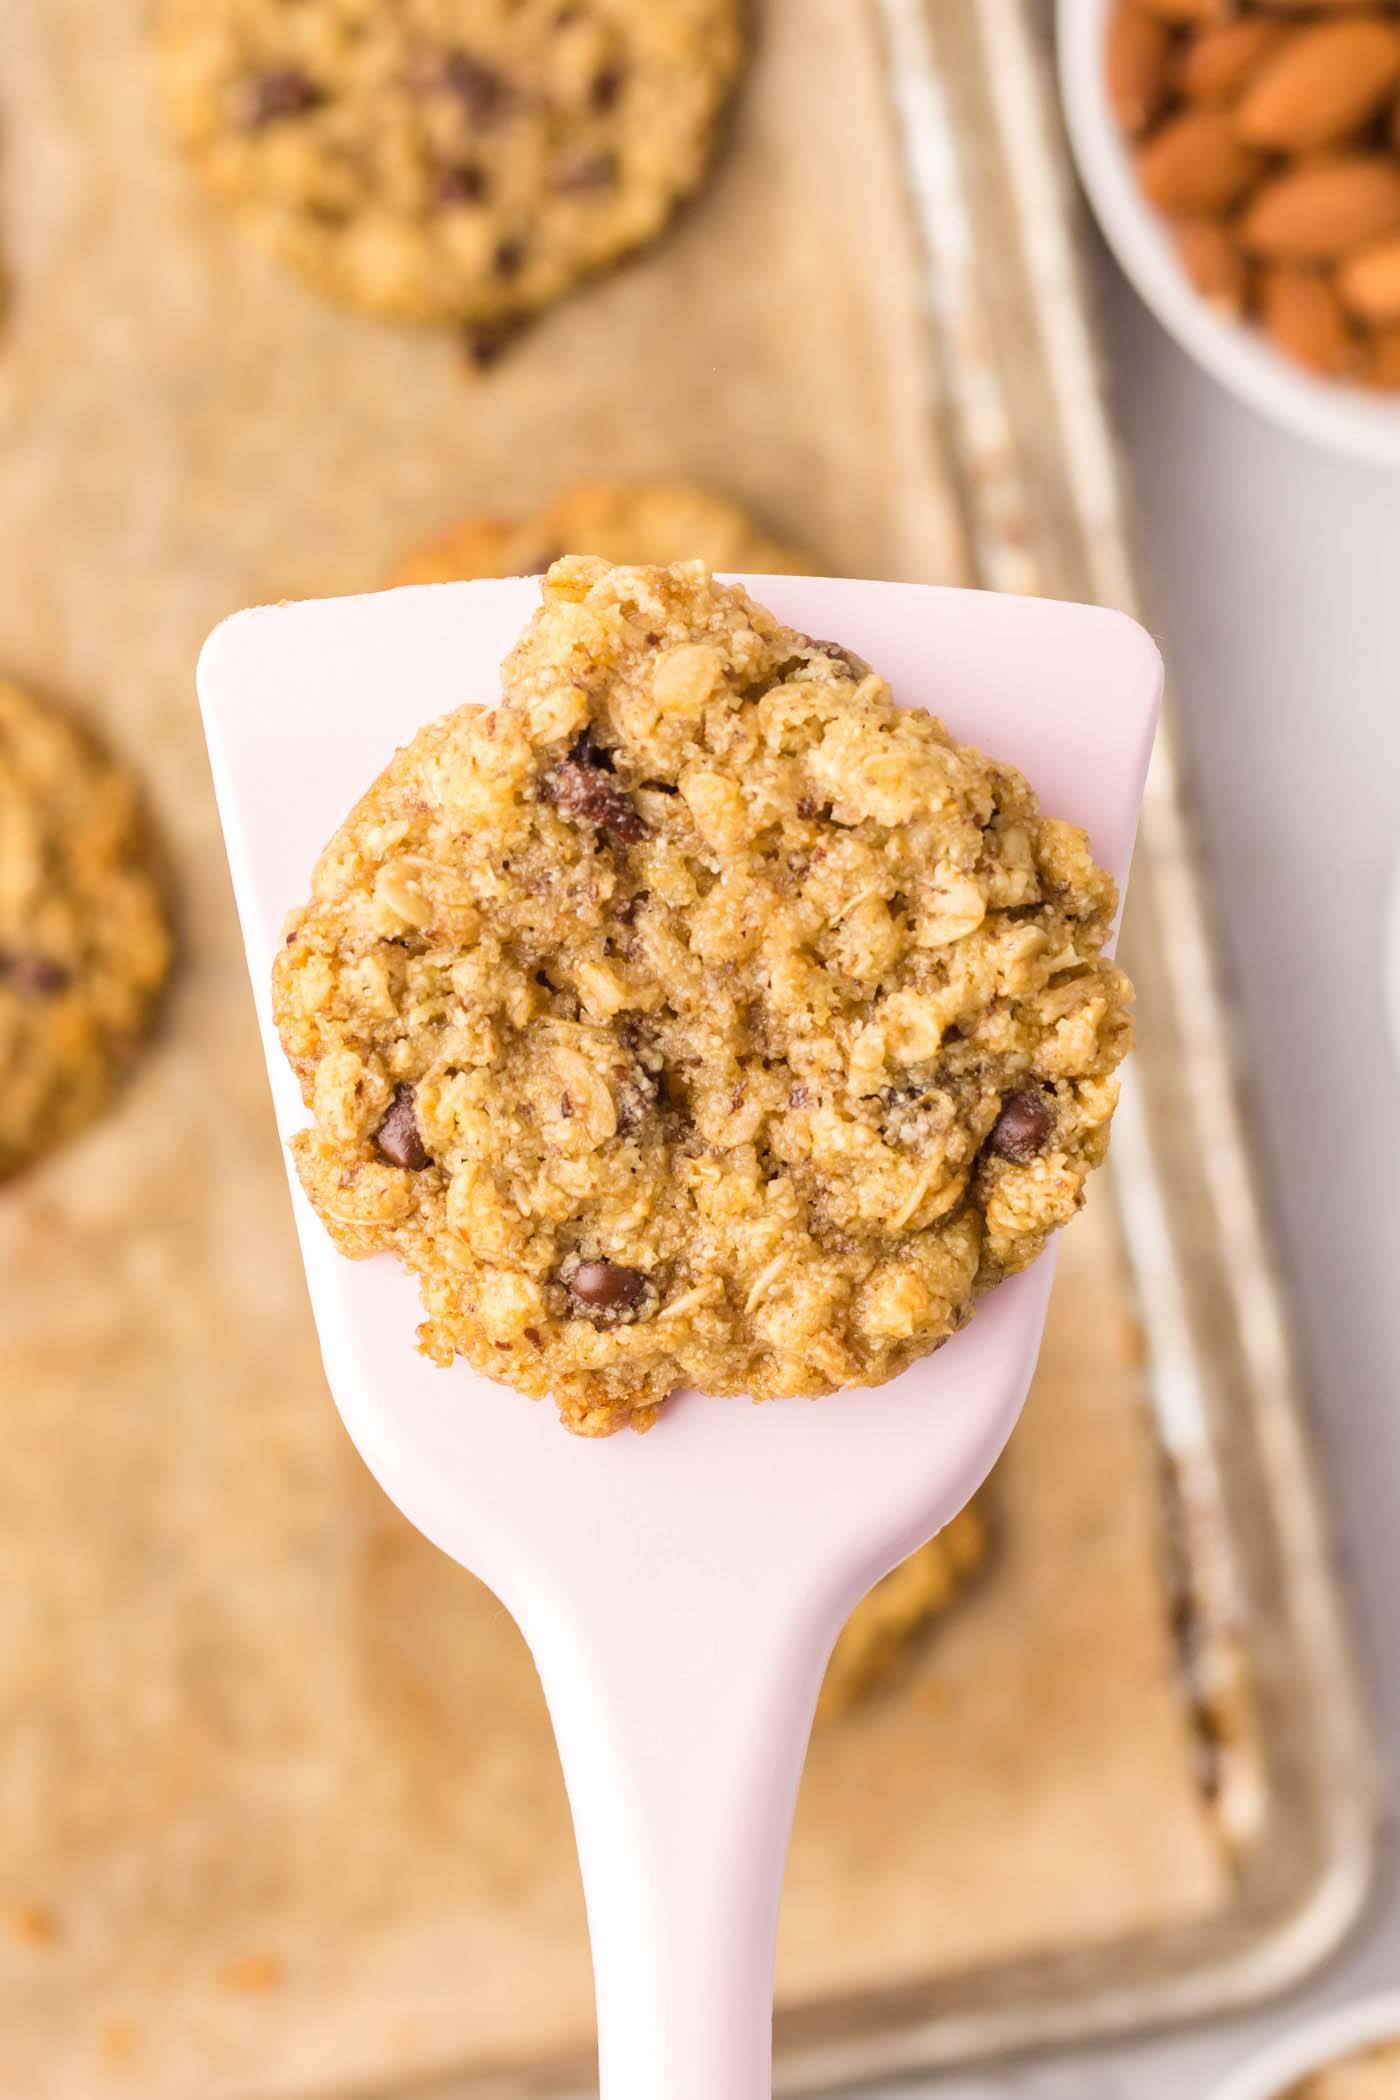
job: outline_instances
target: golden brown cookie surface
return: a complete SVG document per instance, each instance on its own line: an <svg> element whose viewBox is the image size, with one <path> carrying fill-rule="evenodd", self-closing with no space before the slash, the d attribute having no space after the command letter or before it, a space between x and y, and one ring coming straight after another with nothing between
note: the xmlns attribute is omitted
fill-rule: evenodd
<svg viewBox="0 0 1400 2100"><path fill-rule="evenodd" d="M513 326L655 236L708 169L719 115L738 70L741 52L738 0L160 0L156 35L161 84L179 141L211 191L272 251L329 296L392 321L468 324L483 362Z"/></svg>
<svg viewBox="0 0 1400 2100"><path fill-rule="evenodd" d="M1116 897L1079 831L1041 815L1020 775L955 742L931 716L899 708L881 678L839 645L796 633L697 564L647 570L570 557L548 573L541 608L505 665L499 706L464 709L423 729L367 794L324 853L275 969L276 1018L315 1123L295 1146L303 1184L344 1252L395 1251L420 1280L426 1351L557 1401L570 1427L594 1434L650 1415L676 1385L759 1398L883 1382L958 1330L983 1292L1030 1261L1079 1206L1086 1174L1101 1160L1130 1028L1127 982L1102 956Z"/></svg>
<svg viewBox="0 0 1400 2100"><path fill-rule="evenodd" d="M106 1103L144 1036L169 965L170 942L154 847L131 776L66 715L0 678L0 1179L87 1123Z"/></svg>
<svg viewBox="0 0 1400 2100"><path fill-rule="evenodd" d="M984 1495L980 1494L939 1532L877 1583L856 1608L837 1639L821 1689L816 1717L819 1726L836 1722L898 1676L932 1623L946 1614L985 1567L989 1538Z"/></svg>
<svg viewBox="0 0 1400 2100"><path fill-rule="evenodd" d="M810 556L768 534L738 502L699 483L664 480L598 481L569 487L536 511L518 518L474 517L438 535L405 558L390 580L399 585L542 573L565 553L594 555L616 564L662 565L698 558L715 572L823 574Z"/></svg>

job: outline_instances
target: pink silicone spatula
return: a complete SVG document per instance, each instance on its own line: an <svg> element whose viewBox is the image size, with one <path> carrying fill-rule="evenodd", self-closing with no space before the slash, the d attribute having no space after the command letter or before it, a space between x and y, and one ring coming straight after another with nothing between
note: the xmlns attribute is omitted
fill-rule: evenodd
<svg viewBox="0 0 1400 2100"><path fill-rule="evenodd" d="M1022 1404L1039 1345L1051 1277L1050 1257L995 1291L949 1346L882 1389L764 1405L677 1395L650 1434L581 1442L562 1430L552 1410L457 1367L438 1370L415 1353L416 1287L388 1258L357 1265L340 1258L293 1182L293 1200L327 1374L346 1426L371 1470L412 1523L497 1592L529 1640L547 1694L572 1804L593 1945L603 2100L768 2100L773 1962L783 1862L814 1703L832 1640L865 1589L957 1512L999 1455ZM432 716L497 694L499 666L539 599L528 577L263 608L226 621L203 650L198 684L280 1126L288 1137L306 1116L271 1025L267 981L285 912L306 895L313 858L395 748ZM890 679L897 700L936 711L959 736L1022 768L1047 810L1086 826L1100 860L1125 879L1160 693L1160 658L1146 634L1122 615L1065 604L930 587L781 577L748 580L755 596L795 628L851 646Z"/></svg>

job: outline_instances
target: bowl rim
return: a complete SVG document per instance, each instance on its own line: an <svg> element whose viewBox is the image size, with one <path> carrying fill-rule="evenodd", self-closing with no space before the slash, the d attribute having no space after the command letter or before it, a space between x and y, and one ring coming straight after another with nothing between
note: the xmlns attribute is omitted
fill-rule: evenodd
<svg viewBox="0 0 1400 2100"><path fill-rule="evenodd" d="M1318 2015L1238 2067L1222 2084L1213 2089L1209 2100L1283 2100L1298 2081L1369 2048L1400 2039L1400 1990L1394 1990L1345 2004Z"/></svg>
<svg viewBox="0 0 1400 2100"><path fill-rule="evenodd" d="M1190 285L1176 258L1163 218L1141 193L1106 94L1102 47L1112 0L1057 0L1057 42L1061 93L1072 150L1093 211L1118 262L1144 302L1185 349L1220 382L1275 422L1349 457L1400 471L1400 395L1391 398L1311 374L1276 351L1259 331L1215 309Z"/></svg>
<svg viewBox="0 0 1400 2100"><path fill-rule="evenodd" d="M1386 897L1383 936L1383 991L1391 1044L1397 1063L1400 1063L1400 859L1396 860L1391 874Z"/></svg>

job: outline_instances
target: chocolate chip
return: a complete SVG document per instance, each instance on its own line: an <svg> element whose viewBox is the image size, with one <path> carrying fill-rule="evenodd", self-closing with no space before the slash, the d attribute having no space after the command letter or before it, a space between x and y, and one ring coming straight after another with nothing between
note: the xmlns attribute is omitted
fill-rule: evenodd
<svg viewBox="0 0 1400 2100"><path fill-rule="evenodd" d="M593 743L589 729L585 729L576 738L568 753L569 758L612 775L616 770L614 755L607 747Z"/></svg>
<svg viewBox="0 0 1400 2100"><path fill-rule="evenodd" d="M816 797L804 794L798 798L795 807L795 812L799 819L809 820L817 815L821 805Z"/></svg>
<svg viewBox="0 0 1400 2100"><path fill-rule="evenodd" d="M261 128L276 122L304 115L320 105L325 99L322 91L311 78L298 68L287 66L270 70L253 78L248 87L247 121L252 128Z"/></svg>
<svg viewBox="0 0 1400 2100"><path fill-rule="evenodd" d="M471 123L480 130L492 129L503 120L517 98L510 82L498 70L464 51L456 50L447 54L442 67L442 82L460 100Z"/></svg>
<svg viewBox="0 0 1400 2100"><path fill-rule="evenodd" d="M51 998L68 987L71 975L65 966L49 958L35 954L0 955L0 974L22 997Z"/></svg>
<svg viewBox="0 0 1400 2100"><path fill-rule="evenodd" d="M594 111L601 114L609 111L616 105L624 83L625 75L624 70L618 63L603 67L595 76L590 87L590 101Z"/></svg>
<svg viewBox="0 0 1400 2100"><path fill-rule="evenodd" d="M376 1133L375 1142L382 1157L390 1163L405 1170L417 1172L432 1164L423 1143L416 1121L413 1087L401 1084L396 1090L391 1104Z"/></svg>
<svg viewBox="0 0 1400 2100"><path fill-rule="evenodd" d="M842 665L859 681L869 674L869 666L856 654L838 643L807 637L806 642L810 651Z"/></svg>
<svg viewBox="0 0 1400 2100"><path fill-rule="evenodd" d="M445 168L439 173L435 189L435 202L444 207L481 201L485 196L487 184L483 169L468 163Z"/></svg>
<svg viewBox="0 0 1400 2100"><path fill-rule="evenodd" d="M581 739L573 747L569 757L550 770L541 781L541 791L563 814L582 818L619 843L632 844L647 836L647 827L627 796L613 783L610 756Z"/></svg>
<svg viewBox="0 0 1400 2100"><path fill-rule="evenodd" d="M635 1308L645 1289L647 1280L642 1271L605 1261L581 1261L564 1279L569 1293L579 1306L592 1315L615 1318Z"/></svg>
<svg viewBox="0 0 1400 2100"><path fill-rule="evenodd" d="M617 180L618 170L617 156L612 153L600 153L576 161L560 169L554 176L553 185L557 192L565 194L582 194L599 192L614 186Z"/></svg>
<svg viewBox="0 0 1400 2100"><path fill-rule="evenodd" d="M989 1138L990 1150L1013 1162L1025 1162L1040 1152L1051 1129L1053 1121L1052 1110L1043 1093L1037 1089L1027 1088L1006 1097Z"/></svg>
<svg viewBox="0 0 1400 2100"><path fill-rule="evenodd" d="M479 371L493 367L519 331L521 323L515 321L510 323L469 325L463 332L463 350L468 362Z"/></svg>
<svg viewBox="0 0 1400 2100"><path fill-rule="evenodd" d="M518 275L525 262L525 246L519 239L507 238L498 244L493 257L493 269L498 276L509 279Z"/></svg>

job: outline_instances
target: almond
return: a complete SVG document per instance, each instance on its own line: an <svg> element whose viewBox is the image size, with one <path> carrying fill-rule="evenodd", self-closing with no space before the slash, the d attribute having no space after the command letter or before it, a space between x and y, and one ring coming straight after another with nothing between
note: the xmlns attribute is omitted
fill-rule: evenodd
<svg viewBox="0 0 1400 2100"><path fill-rule="evenodd" d="M1365 375L1371 385L1387 389L1400 389L1400 328L1391 328L1377 332L1371 337Z"/></svg>
<svg viewBox="0 0 1400 2100"><path fill-rule="evenodd" d="M1379 327L1400 323L1400 236L1392 236L1388 240L1358 251L1349 257L1338 273L1338 288L1344 304L1355 315L1368 324Z"/></svg>
<svg viewBox="0 0 1400 2100"><path fill-rule="evenodd" d="M1238 136L1256 148L1294 153L1336 143L1354 134L1380 110L1400 75L1400 34L1379 19L1361 17L1320 23L1295 30L1253 76L1235 111Z"/></svg>
<svg viewBox="0 0 1400 2100"><path fill-rule="evenodd" d="M1241 314L1247 302L1248 266L1225 226L1216 218L1194 217L1175 220L1170 231L1184 271L1199 294L1211 305L1229 314Z"/></svg>
<svg viewBox="0 0 1400 2100"><path fill-rule="evenodd" d="M1175 84L1188 99L1213 103L1233 100L1262 60L1276 47L1286 33L1283 23L1256 15L1203 29L1187 41L1176 66Z"/></svg>
<svg viewBox="0 0 1400 2100"><path fill-rule="evenodd" d="M1239 225L1240 241L1247 251L1281 262L1314 263L1334 261L1400 228L1400 166L1381 155L1352 155L1313 162L1281 173L1256 192Z"/></svg>
<svg viewBox="0 0 1400 2100"><path fill-rule="evenodd" d="M1222 21L1229 18L1234 11L1233 0L1135 0L1135 4L1143 11L1165 21L1175 24L1187 24Z"/></svg>
<svg viewBox="0 0 1400 2100"><path fill-rule="evenodd" d="M1169 120L1139 152L1136 165L1140 184L1149 201L1168 214L1218 214L1230 208L1247 190L1260 171L1262 160L1236 137L1228 116L1222 111L1204 108L1186 110Z"/></svg>
<svg viewBox="0 0 1400 2100"><path fill-rule="evenodd" d="M1355 373L1359 364L1358 350L1334 288L1320 272L1276 266L1264 275L1260 312L1266 332L1281 352L1324 376L1339 377Z"/></svg>
<svg viewBox="0 0 1400 2100"><path fill-rule="evenodd" d="M1105 51L1105 75L1110 104L1121 130L1129 137L1136 137L1150 126L1160 111L1167 93L1171 32L1166 22L1144 13L1129 0L1119 0L1109 20Z"/></svg>

